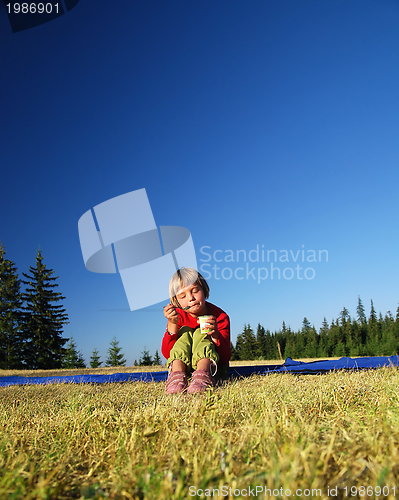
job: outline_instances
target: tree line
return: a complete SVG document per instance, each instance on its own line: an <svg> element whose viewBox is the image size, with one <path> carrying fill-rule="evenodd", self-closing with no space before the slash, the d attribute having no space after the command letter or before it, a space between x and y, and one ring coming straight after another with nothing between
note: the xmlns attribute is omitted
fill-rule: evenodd
<svg viewBox="0 0 399 500"><path fill-rule="evenodd" d="M63 338L63 326L69 323L66 311L60 303L65 297L60 293L54 290L58 285L52 269L48 269L43 262L43 256L40 248L37 253L35 266L30 266L28 274L22 273L24 279L20 280L15 263L5 258L5 248L0 244L0 369L31 369L85 368L86 364L82 354L78 349L74 338ZM108 356L105 361L105 366L125 366L126 361L118 342L114 337L107 352ZM161 363L157 350L153 360L148 351L144 350L143 355L135 364L140 365ZM95 347L90 358L90 368L98 368L103 364L98 351ZM26 289L21 290L23 284Z"/></svg>
<svg viewBox="0 0 399 500"><path fill-rule="evenodd" d="M73 338L63 338L63 325L68 324L68 316L63 306L58 303L66 298L54 290L58 285L53 271L45 266L40 248L37 253L35 266L30 266L28 274L22 273L26 280L20 280L14 263L6 258L4 248L0 243L0 369L49 369L86 367L85 361ZM300 330L294 331L283 322L282 329L273 333L259 324L255 333L249 324L245 325L242 333L238 335L235 345L231 344L232 350L232 360L239 360L301 358L392 355L398 352L399 340L399 305L394 318L390 311L383 317L381 313L377 316L372 299L370 313L368 319L359 296L355 319L351 317L345 306L337 318L329 324L325 318L318 332L305 316ZM114 336L104 366L125 366L126 360ZM153 358L145 347L138 362L134 361L135 366L160 365L161 360L157 350ZM90 368L97 368L103 364L98 350L94 348L90 360ZM25 285L25 289L21 292L21 284Z"/></svg>
<svg viewBox="0 0 399 500"><path fill-rule="evenodd" d="M80 351L78 351L75 341L71 338L67 347L67 351L63 363L63 368L85 368L86 366L83 356ZM114 337L107 352L108 354L104 365L108 367L125 366L126 362L124 355L121 351L122 349L115 337ZM161 365L162 363L157 349L153 358L145 347L139 360L140 361L134 360L134 366L140 366ZM103 363L97 349L94 349L90 358L90 368L96 368L101 367Z"/></svg>
<svg viewBox="0 0 399 500"><path fill-rule="evenodd" d="M356 313L356 318L352 318L348 310L344 307L336 320L332 319L330 325L325 317L318 332L305 316L300 330L294 331L283 322L281 330L272 333L259 324L255 333L249 324L244 326L243 332L239 334L235 345L231 344L232 350L232 360L270 360L290 358L307 358L373 356L386 356L397 354L399 349L399 305L394 318L390 311L383 317L381 313L377 316L372 299L370 313L368 319L363 305L359 295Z"/></svg>
<svg viewBox="0 0 399 500"><path fill-rule="evenodd" d="M66 347L66 351L62 361L62 368L86 368L85 361L81 352L77 348L76 343L72 337ZM125 366L126 361L118 342L114 336L107 351L108 355L105 362L105 366L109 367L118 366ZM101 367L102 363L99 352L95 347L90 358L90 368L96 368Z"/></svg>

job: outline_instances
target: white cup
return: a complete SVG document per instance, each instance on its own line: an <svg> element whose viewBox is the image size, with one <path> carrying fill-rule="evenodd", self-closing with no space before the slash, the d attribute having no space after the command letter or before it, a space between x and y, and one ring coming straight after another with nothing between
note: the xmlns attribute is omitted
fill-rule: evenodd
<svg viewBox="0 0 399 500"><path fill-rule="evenodd" d="M205 315L203 316L199 316L200 325L201 333L210 333L212 330L213 329L209 327L207 323L208 319L208 318L212 317L209 315Z"/></svg>

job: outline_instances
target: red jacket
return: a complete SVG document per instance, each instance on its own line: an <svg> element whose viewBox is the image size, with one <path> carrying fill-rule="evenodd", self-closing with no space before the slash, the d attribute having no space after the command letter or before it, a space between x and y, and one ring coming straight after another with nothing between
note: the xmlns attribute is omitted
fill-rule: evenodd
<svg viewBox="0 0 399 500"><path fill-rule="evenodd" d="M231 358L230 331L230 323L229 316L220 308L208 302L205 303L208 307L209 315L215 316L217 320L217 324L220 335L219 339L213 341L216 347L216 350L219 355L219 364L227 364ZM198 327L197 318L193 317L187 312L179 308L175 308L179 311L179 319L178 326L179 330L183 326L188 326L194 329ZM170 335L167 330L166 330L162 343L162 354L167 360L170 356L170 352L178 337L178 333Z"/></svg>

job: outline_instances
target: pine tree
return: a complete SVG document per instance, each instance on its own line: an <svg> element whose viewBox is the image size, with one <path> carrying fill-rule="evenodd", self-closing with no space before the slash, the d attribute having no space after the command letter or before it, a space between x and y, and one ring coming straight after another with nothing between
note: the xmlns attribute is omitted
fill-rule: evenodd
<svg viewBox="0 0 399 500"><path fill-rule="evenodd" d="M24 345L22 355L24 367L31 369L52 369L61 367L65 351L64 345L67 341L62 335L63 324L68 324L68 316L62 305L52 304L66 298L52 289L59 286L55 282L59 277L53 277L54 271L46 268L39 248L36 259L36 267L29 266L31 275L23 273L23 276L29 281L21 281L27 287L22 296L25 305L22 309L22 329Z"/></svg>
<svg viewBox="0 0 399 500"><path fill-rule="evenodd" d="M319 357L323 357L328 356L328 340L329 326L327 321L325 317L324 318L319 333L319 344L317 353Z"/></svg>
<svg viewBox="0 0 399 500"><path fill-rule="evenodd" d="M162 365L162 362L158 352L158 350L156 350L154 356L153 361L153 365L156 366Z"/></svg>
<svg viewBox="0 0 399 500"><path fill-rule="evenodd" d="M282 329L281 331L284 336L286 340L285 348L284 353L284 357L286 358L291 357L289 358L294 358L295 356L295 336L291 330L292 329L286 327L285 323L283 320ZM268 359L276 359L278 358L278 354L276 355Z"/></svg>
<svg viewBox="0 0 399 500"><path fill-rule="evenodd" d="M64 368L86 368L85 362L83 356L81 352L77 350L77 346L72 336L66 346L66 352L63 359L62 366Z"/></svg>
<svg viewBox="0 0 399 500"><path fill-rule="evenodd" d="M309 321L305 316L302 323L302 330L304 333L308 333L310 331L311 327L311 325Z"/></svg>
<svg viewBox="0 0 399 500"><path fill-rule="evenodd" d="M285 321L283 321L281 330L275 333L273 337L271 337L271 355L269 359L284 359L288 357L294 356L295 348L295 334L292 332L290 327L286 327Z"/></svg>
<svg viewBox="0 0 399 500"><path fill-rule="evenodd" d="M355 321L354 320L351 326L351 344L349 347L349 353L348 353L350 357L354 357L361 356L363 353L363 347L361 337L361 328L363 328L363 326L359 326L359 323Z"/></svg>
<svg viewBox="0 0 399 500"><path fill-rule="evenodd" d="M339 315L341 325L343 326L349 321L350 323L351 319L349 312L346 308L345 305Z"/></svg>
<svg viewBox="0 0 399 500"><path fill-rule="evenodd" d="M308 335L308 337L306 347L306 357L311 358L316 358L317 356L317 352L319 341L319 337L317 332L314 326L309 330Z"/></svg>
<svg viewBox="0 0 399 500"><path fill-rule="evenodd" d="M100 358L99 351L95 348L92 353L90 360L90 367L93 368L97 368L101 366L103 362L99 360L101 359Z"/></svg>
<svg viewBox="0 0 399 500"><path fill-rule="evenodd" d="M256 337L256 342L257 346L256 357L259 359L267 359L267 340L266 335L265 328L258 323Z"/></svg>
<svg viewBox="0 0 399 500"><path fill-rule="evenodd" d="M392 315L391 311L388 311L382 324L382 350L385 355L392 355L396 353L398 346L398 340L396 334L396 327L395 320Z"/></svg>
<svg viewBox="0 0 399 500"><path fill-rule="evenodd" d="M339 320L340 319L337 319L334 326L330 330L330 335L333 334L335 339L335 347L333 351L332 355L337 357L341 357L346 355L345 346L345 341L344 332Z"/></svg>
<svg viewBox="0 0 399 500"><path fill-rule="evenodd" d="M358 297L358 303L356 311L357 311L358 320L362 325L367 323L367 319L365 314L365 310L359 295Z"/></svg>
<svg viewBox="0 0 399 500"><path fill-rule="evenodd" d="M328 355L331 356L335 356L335 353L338 347L339 336L338 331L339 327L337 319L335 323L333 318L332 320L328 331L328 335L327 340L328 342L327 347Z"/></svg>
<svg viewBox="0 0 399 500"><path fill-rule="evenodd" d="M244 330L242 336L243 341L241 350L240 355L240 360L254 360L256 356L257 347L256 342L256 338L254 333L249 324L248 326L244 326Z"/></svg>
<svg viewBox="0 0 399 500"><path fill-rule="evenodd" d="M372 299L371 301L371 307L368 325L367 328L366 354L372 356L376 356L379 349L379 343L380 331L379 333L380 328L377 319L377 314L374 307Z"/></svg>
<svg viewBox="0 0 399 500"><path fill-rule="evenodd" d="M242 356L242 354L244 346L244 338L242 333L241 333L237 335L236 345L234 350L235 354L235 356L234 360L240 360L244 359Z"/></svg>
<svg viewBox="0 0 399 500"><path fill-rule="evenodd" d="M22 367L22 361L20 358L20 353L22 349L22 343L20 327L20 309L22 305L22 295L20 291L20 281L18 277L17 271L14 263L4 258L5 252L4 248L0 243L0 369L10 369Z"/></svg>
<svg viewBox="0 0 399 500"><path fill-rule="evenodd" d="M153 365L153 361L148 350L147 351L144 345L144 349L142 353L141 352L142 356L143 357L139 358L139 366L149 366Z"/></svg>
<svg viewBox="0 0 399 500"><path fill-rule="evenodd" d="M351 317L349 312L344 305L342 312L339 313L340 322L338 330L338 345L336 351L336 356L346 356L353 347L351 340L352 331L351 324Z"/></svg>
<svg viewBox="0 0 399 500"><path fill-rule="evenodd" d="M370 312L369 323L376 323L377 321L377 314L374 307L373 302L373 300L371 300L371 308Z"/></svg>
<svg viewBox="0 0 399 500"><path fill-rule="evenodd" d="M117 341L115 335L112 341L111 340L111 345L107 352L108 352L108 357L106 360L106 366L125 366L126 362L124 355L119 352L123 349L119 346L119 342Z"/></svg>
<svg viewBox="0 0 399 500"><path fill-rule="evenodd" d="M270 330L266 330L265 337L265 348L266 350L264 355L264 359L270 360L271 359L275 359L274 352L276 348L274 340L274 336L272 336ZM288 339L291 333L289 329L288 329L286 334Z"/></svg>
<svg viewBox="0 0 399 500"><path fill-rule="evenodd" d="M239 358L236 349L236 348L230 340L231 355L231 359L232 361L240 359Z"/></svg>
<svg viewBox="0 0 399 500"><path fill-rule="evenodd" d="M358 334L357 330L358 329L353 326L355 323L357 327L357 325L356 321L353 321L353 325L351 320L347 321L344 328L345 342L345 353L350 356L354 354L350 354L352 353L356 353L357 351L357 347L356 343L357 341L355 336Z"/></svg>

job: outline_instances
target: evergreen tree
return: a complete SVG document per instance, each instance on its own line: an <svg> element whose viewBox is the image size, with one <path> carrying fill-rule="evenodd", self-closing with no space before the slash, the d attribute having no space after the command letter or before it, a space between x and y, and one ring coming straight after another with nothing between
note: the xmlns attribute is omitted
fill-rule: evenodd
<svg viewBox="0 0 399 500"><path fill-rule="evenodd" d="M369 323L376 323L377 321L377 314L374 307L373 302L373 300L371 300L371 308L370 312Z"/></svg>
<svg viewBox="0 0 399 500"><path fill-rule="evenodd" d="M284 320L282 324L282 329L275 333L272 337L272 355L269 359L282 359L295 356L295 346L296 340L294 332L291 331L290 327L287 328Z"/></svg>
<svg viewBox="0 0 399 500"><path fill-rule="evenodd" d="M274 351L276 350L276 346L274 340L274 336L272 336L270 330L266 330L265 337L265 350L264 359L270 360L271 359L275 359Z"/></svg>
<svg viewBox="0 0 399 500"><path fill-rule="evenodd" d="M256 355L257 359L267 359L267 339L266 335L265 328L259 324L258 324L257 328L256 339L257 348L256 351Z"/></svg>
<svg viewBox="0 0 399 500"><path fill-rule="evenodd" d="M331 333L334 332L335 342L335 347L332 355L338 357L342 357L346 355L345 346L345 340L343 327L341 325L339 321L339 319L337 319L333 328L331 328Z"/></svg>
<svg viewBox="0 0 399 500"><path fill-rule="evenodd" d="M72 336L66 346L66 351L62 363L62 368L86 368L85 362L83 356L81 352L77 350L77 346Z"/></svg>
<svg viewBox="0 0 399 500"><path fill-rule="evenodd" d="M380 346L379 345L380 336L379 333L380 328L377 319L377 314L374 307L372 299L371 302L371 307L368 325L367 331L366 352L367 355L373 356L377 355Z"/></svg>
<svg viewBox="0 0 399 500"><path fill-rule="evenodd" d="M351 352L355 352L357 347L355 343L356 342L355 337L355 333L356 331L352 324L352 322L350 318L348 322L347 320L344 327L345 349L345 355L347 355L351 356Z"/></svg>
<svg viewBox="0 0 399 500"><path fill-rule="evenodd" d="M351 320L349 312L344 305L342 312L341 310L339 317L341 321L341 325L345 324L346 323Z"/></svg>
<svg viewBox="0 0 399 500"><path fill-rule="evenodd" d="M106 366L125 366L126 362L124 355L119 352L123 349L119 346L119 342L117 341L115 335L112 341L111 340L111 345L107 352L108 352L108 357L106 360Z"/></svg>
<svg viewBox="0 0 399 500"><path fill-rule="evenodd" d="M398 354L399 350L399 305L396 312L396 317L394 323L392 324L393 334L396 341L396 348L394 349L394 353L397 354Z"/></svg>
<svg viewBox="0 0 399 500"><path fill-rule="evenodd" d="M351 322L351 318L348 310L344 306L342 311L340 312L339 317L340 321L338 326L337 324L338 345L335 351L337 356L346 356L349 352L350 348L352 348L351 335L352 335Z"/></svg>
<svg viewBox="0 0 399 500"><path fill-rule="evenodd" d="M382 332L382 352L387 355L391 355L396 354L398 347L398 340L396 332L396 327L395 320L392 315L391 311L388 311L382 324L383 325Z"/></svg>
<svg viewBox="0 0 399 500"><path fill-rule="evenodd" d="M231 359L232 361L240 359L239 358L236 349L236 348L231 341L230 343L231 351Z"/></svg>
<svg viewBox="0 0 399 500"><path fill-rule="evenodd" d="M311 329L311 325L309 321L305 316L302 323L302 331L307 334L310 330Z"/></svg>
<svg viewBox="0 0 399 500"><path fill-rule="evenodd" d="M392 311L388 311L386 315L385 320L390 322L394 322L395 320L391 312Z"/></svg>
<svg viewBox="0 0 399 500"><path fill-rule="evenodd" d="M359 296L360 308L358 303L357 313L358 317L358 327L359 341L361 346L359 350L359 355L364 355L368 353L366 347L368 336L368 322L365 314L364 309Z"/></svg>
<svg viewBox="0 0 399 500"><path fill-rule="evenodd" d="M158 350L156 350L154 355L153 364L155 366L162 365L162 362L158 352Z"/></svg>
<svg viewBox="0 0 399 500"><path fill-rule="evenodd" d="M67 341L62 335L63 324L68 324L68 316L62 305L52 304L66 298L52 289L59 286L55 282L59 277L53 277L54 271L46 268L39 248L36 259L36 267L29 266L31 275L22 273L27 280L21 282L27 286L22 298L26 305L22 307L22 330L24 346L21 354L24 367L31 369L48 369L61 368L65 350L64 345Z"/></svg>
<svg viewBox="0 0 399 500"><path fill-rule="evenodd" d="M242 335L241 333L237 335L237 339L236 344L234 351L235 352L235 356L234 360L240 360L244 359L242 356L243 349L244 345L244 340L243 333Z"/></svg>
<svg viewBox="0 0 399 500"><path fill-rule="evenodd" d="M306 347L306 357L311 358L316 358L317 356L318 345L319 341L319 337L316 330L314 326L311 328L308 333L308 337Z"/></svg>
<svg viewBox="0 0 399 500"><path fill-rule="evenodd" d="M318 351L317 353L319 357L324 357L328 356L328 340L329 326L327 321L325 317L324 318L319 333L319 342Z"/></svg>
<svg viewBox="0 0 399 500"><path fill-rule="evenodd" d="M361 337L361 328L360 330L359 325L355 320L351 326L351 332L350 337L351 341L349 346L349 351L348 353L350 357L356 357L362 355L363 350L362 346Z"/></svg>
<svg viewBox="0 0 399 500"><path fill-rule="evenodd" d="M311 325L307 318L304 317L301 330L295 333L294 338L294 357L298 358L307 356L307 345L309 341L309 334L311 330Z"/></svg>
<svg viewBox="0 0 399 500"><path fill-rule="evenodd" d="M22 305L22 295L20 289L20 281L18 277L17 271L14 263L4 258L5 252L4 248L0 243L0 369L12 369L22 367L22 361L19 354L22 350L22 343L20 327L20 309Z"/></svg>
<svg viewBox="0 0 399 500"><path fill-rule="evenodd" d="M285 348L284 353L284 358L289 358L287 357L294 358L295 356L296 349L295 342L295 336L293 332L289 329L287 329L284 321L283 320L282 334L285 336L286 340ZM268 359L278 359L279 356L277 352L273 357Z"/></svg>
<svg viewBox="0 0 399 500"><path fill-rule="evenodd" d="M328 339L328 344L327 348L328 356L333 357L331 356L335 356L335 352L337 348L339 335L337 335L338 326L337 328L338 320L335 323L333 318L332 320L329 328Z"/></svg>
<svg viewBox="0 0 399 500"><path fill-rule="evenodd" d="M359 323L362 324L362 325L367 323L367 319L365 314L365 310L359 295L358 297L358 301L357 310L356 308Z"/></svg>
<svg viewBox="0 0 399 500"><path fill-rule="evenodd" d="M317 332L314 327L312 327L310 323L306 317L305 317L303 321L302 328L300 334L303 338L303 346L301 352L298 353L298 357L302 357L315 358L317 355L317 351L319 339Z"/></svg>
<svg viewBox="0 0 399 500"><path fill-rule="evenodd" d="M142 353L141 352L142 356L143 357L139 358L139 366L149 366L153 365L153 361L148 350L144 347L144 349Z"/></svg>
<svg viewBox="0 0 399 500"><path fill-rule="evenodd" d="M242 334L243 341L242 348L240 354L240 360L254 360L256 356L257 347L255 334L248 323L248 326L244 326L244 330Z"/></svg>
<svg viewBox="0 0 399 500"><path fill-rule="evenodd" d="M93 368L97 368L101 366L102 365L102 361L100 361L100 358L99 351L95 348L92 353L90 360L90 367Z"/></svg>

